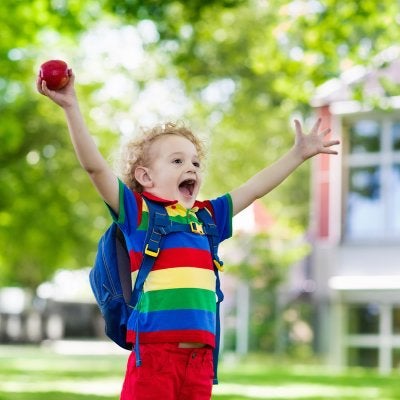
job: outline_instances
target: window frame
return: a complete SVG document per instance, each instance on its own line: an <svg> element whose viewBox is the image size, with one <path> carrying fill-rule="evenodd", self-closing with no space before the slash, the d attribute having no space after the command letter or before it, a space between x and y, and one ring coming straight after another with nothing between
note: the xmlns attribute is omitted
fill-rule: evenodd
<svg viewBox="0 0 400 400"><path fill-rule="evenodd" d="M396 164L400 165L400 149L395 151L392 147L393 139L393 133L392 128L395 123L400 124L400 116L397 117L395 113L387 114L380 114L375 112L342 116L343 144L343 153L342 176L343 191L342 200L342 227L341 232L342 242L349 244L360 244L373 242L379 244L385 243L389 244L400 241L400 227L398 227L396 233L396 227L393 223L394 197L390 190L391 186L390 184L393 168ZM350 177L351 169L358 167L376 167L380 168L380 181L381 196L384 210L383 234L378 236L367 236L351 237L347 231L349 214ZM362 120L372 120L380 123L380 151L372 153L350 153L350 142L351 126Z"/></svg>

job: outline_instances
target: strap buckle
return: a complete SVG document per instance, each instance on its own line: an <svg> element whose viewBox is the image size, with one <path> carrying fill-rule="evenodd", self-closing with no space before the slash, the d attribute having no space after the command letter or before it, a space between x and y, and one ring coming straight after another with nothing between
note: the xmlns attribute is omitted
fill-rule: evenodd
<svg viewBox="0 0 400 400"><path fill-rule="evenodd" d="M160 249L159 247L157 250L158 251L154 251L149 249L149 245L147 243L144 251L145 254L153 257L157 257L159 255Z"/></svg>
<svg viewBox="0 0 400 400"><path fill-rule="evenodd" d="M192 232L195 233L203 235L204 234L203 227L201 224L192 221L191 223L190 221L190 227Z"/></svg>
<svg viewBox="0 0 400 400"><path fill-rule="evenodd" d="M214 259L213 262L215 266L220 272L224 272L224 270L223 263L218 261L219 260Z"/></svg>

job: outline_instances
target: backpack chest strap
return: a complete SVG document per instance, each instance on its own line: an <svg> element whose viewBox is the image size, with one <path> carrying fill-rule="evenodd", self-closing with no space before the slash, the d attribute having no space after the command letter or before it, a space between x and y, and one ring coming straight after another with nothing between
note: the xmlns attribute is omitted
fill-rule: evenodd
<svg viewBox="0 0 400 400"><path fill-rule="evenodd" d="M187 224L175 223L169 220L168 215L166 218L158 216L157 220L149 233L149 237L145 246L144 250L144 254L154 257L157 257L160 251L160 244L163 237L171 233L178 232L183 232L194 233L204 235L205 233L201 224L194 222Z"/></svg>
<svg viewBox="0 0 400 400"><path fill-rule="evenodd" d="M200 218L201 222L192 221L187 224L183 223L173 222L169 217L164 207L157 204L157 209L154 213L154 221L151 227L151 217L150 220L148 230L149 236L145 244L144 253L153 257L157 257L160 250L160 244L162 237L174 232L183 232L194 233L207 236L212 235L216 237L218 236L217 228L214 222L204 221ZM208 217L212 220L211 216ZM205 214L208 214L207 210Z"/></svg>

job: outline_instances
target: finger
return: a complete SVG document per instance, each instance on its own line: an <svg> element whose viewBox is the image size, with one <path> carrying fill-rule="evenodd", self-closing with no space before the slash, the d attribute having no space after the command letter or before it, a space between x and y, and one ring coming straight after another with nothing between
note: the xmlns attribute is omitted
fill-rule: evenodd
<svg viewBox="0 0 400 400"><path fill-rule="evenodd" d="M329 154L336 155L338 154L338 151L330 149L331 148L324 148L326 149L322 149L321 152L321 153L325 154Z"/></svg>
<svg viewBox="0 0 400 400"><path fill-rule="evenodd" d="M296 135L301 135L302 133L302 128L301 124L299 120L295 119L294 121L295 127Z"/></svg>
<svg viewBox="0 0 400 400"><path fill-rule="evenodd" d="M41 85L42 90L44 95L48 96L49 98L52 91L47 87L47 84L45 80L42 80Z"/></svg>
<svg viewBox="0 0 400 400"><path fill-rule="evenodd" d="M326 142L322 145L325 147L330 147L335 145L339 145L340 143L340 141L338 140L331 140Z"/></svg>
<svg viewBox="0 0 400 400"><path fill-rule="evenodd" d="M42 90L42 88L41 81L42 81L39 75L38 74L36 81L36 86L39 93L44 94Z"/></svg>
<svg viewBox="0 0 400 400"><path fill-rule="evenodd" d="M37 88L39 92L43 95L48 96L49 88L48 90L46 82L39 77L37 81Z"/></svg>
<svg viewBox="0 0 400 400"><path fill-rule="evenodd" d="M311 130L312 135L313 134L317 133L320 127L322 121L321 117L320 119L319 117L313 126Z"/></svg>
<svg viewBox="0 0 400 400"><path fill-rule="evenodd" d="M75 81L75 75L72 69L70 69L72 68L68 69L69 83L70 81L73 85Z"/></svg>
<svg viewBox="0 0 400 400"><path fill-rule="evenodd" d="M48 91L47 84L45 80L42 80L41 83L41 87L43 92L46 93Z"/></svg>
<svg viewBox="0 0 400 400"><path fill-rule="evenodd" d="M327 128L323 130L320 132L321 137L322 136L325 136L329 134L331 132L331 128Z"/></svg>

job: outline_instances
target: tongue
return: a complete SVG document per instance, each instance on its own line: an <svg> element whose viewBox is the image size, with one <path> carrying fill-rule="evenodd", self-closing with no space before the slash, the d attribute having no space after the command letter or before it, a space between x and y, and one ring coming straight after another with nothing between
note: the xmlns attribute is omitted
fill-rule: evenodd
<svg viewBox="0 0 400 400"><path fill-rule="evenodd" d="M180 192L184 195L186 196L190 196L191 194L189 188L185 185L181 185L179 188Z"/></svg>

